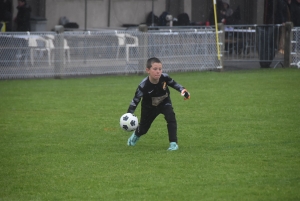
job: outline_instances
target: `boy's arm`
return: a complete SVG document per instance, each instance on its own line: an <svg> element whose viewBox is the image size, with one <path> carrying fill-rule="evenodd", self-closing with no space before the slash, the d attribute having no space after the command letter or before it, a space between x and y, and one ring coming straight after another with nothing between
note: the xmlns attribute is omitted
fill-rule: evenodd
<svg viewBox="0 0 300 201"><path fill-rule="evenodd" d="M168 74L164 73L163 74L167 82L167 85L180 92L184 89L185 89L184 87L171 78Z"/></svg>
<svg viewBox="0 0 300 201"><path fill-rule="evenodd" d="M143 95L143 93L139 86L136 91L135 94L135 95L131 102L127 111L127 113L132 113L132 115L135 111L135 110L137 107Z"/></svg>
<svg viewBox="0 0 300 201"><path fill-rule="evenodd" d="M167 81L168 86L169 86L180 92L182 96L186 97L185 98L184 100L190 99L190 94L185 88L170 77L168 76L170 75L165 74Z"/></svg>

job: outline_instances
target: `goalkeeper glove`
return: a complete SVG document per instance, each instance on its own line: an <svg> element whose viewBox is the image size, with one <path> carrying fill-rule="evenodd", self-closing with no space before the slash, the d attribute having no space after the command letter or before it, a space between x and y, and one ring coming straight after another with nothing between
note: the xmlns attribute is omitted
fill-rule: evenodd
<svg viewBox="0 0 300 201"><path fill-rule="evenodd" d="M184 100L190 99L190 93L185 89L184 88L181 92L181 96L184 96Z"/></svg>

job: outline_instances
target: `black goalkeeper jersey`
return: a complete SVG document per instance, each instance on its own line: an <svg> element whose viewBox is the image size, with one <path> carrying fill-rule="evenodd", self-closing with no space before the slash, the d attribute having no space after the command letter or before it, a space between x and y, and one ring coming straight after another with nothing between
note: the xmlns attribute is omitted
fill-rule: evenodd
<svg viewBox="0 0 300 201"><path fill-rule="evenodd" d="M168 86L169 86L180 92L185 88L179 84L174 81L168 74L164 73L163 72L157 84L153 84L150 82L148 77L144 78L140 84L139 85L135 93L135 95L133 99L130 104L127 112L130 113L134 113L135 110L142 98L142 106L155 107L162 104L164 105L168 103L171 104L170 93Z"/></svg>

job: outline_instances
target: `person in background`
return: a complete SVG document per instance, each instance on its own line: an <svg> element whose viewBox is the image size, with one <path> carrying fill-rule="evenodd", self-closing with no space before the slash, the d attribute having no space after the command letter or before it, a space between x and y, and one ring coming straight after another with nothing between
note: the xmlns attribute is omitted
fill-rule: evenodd
<svg viewBox="0 0 300 201"><path fill-rule="evenodd" d="M230 7L230 0L217 0L216 5L217 23L218 23L229 24L227 23L231 20L228 19L232 16L233 13L233 11ZM210 11L209 17L209 21L210 25L214 25L215 24L214 15L214 8L212 7Z"/></svg>
<svg viewBox="0 0 300 201"><path fill-rule="evenodd" d="M223 9L219 12L222 14L223 17L222 22L224 24L228 23L227 24L230 22L227 22L230 16L231 17L233 13L233 11L230 7L230 0L222 0L223 5Z"/></svg>
<svg viewBox="0 0 300 201"><path fill-rule="evenodd" d="M223 17L223 15L221 15L221 10L223 10L223 7L222 0L217 0L216 3L216 7L217 19L217 23L221 23L221 21ZM213 5L210 10L209 14L209 18L208 20L210 25L215 25L214 12L214 5Z"/></svg>
<svg viewBox="0 0 300 201"><path fill-rule="evenodd" d="M17 8L18 12L16 18L15 16L14 22L15 22L17 27L16 30L17 31L21 32L26 31L31 31L30 27L30 23L31 7L27 4L26 0L18 0L18 4Z"/></svg>
<svg viewBox="0 0 300 201"><path fill-rule="evenodd" d="M291 4L291 0L277 0L276 10L275 17L275 24L285 24L287 22L291 20L291 14L290 10Z"/></svg>
<svg viewBox="0 0 300 201"><path fill-rule="evenodd" d="M1 22L3 26L5 22L5 28L6 30L4 31L11 31L12 12L12 4L11 0L0 0L0 22Z"/></svg>
<svg viewBox="0 0 300 201"><path fill-rule="evenodd" d="M4 0L0 0L0 21L4 21L5 19L5 7Z"/></svg>
<svg viewBox="0 0 300 201"><path fill-rule="evenodd" d="M291 4L291 21L293 22L293 26L296 27L300 27L300 0L294 0Z"/></svg>
<svg viewBox="0 0 300 201"><path fill-rule="evenodd" d="M280 27L279 38L278 50L282 55L284 52L284 47L285 29L284 27L285 23L291 21L291 10L290 12L291 6L291 0L278 0L277 2L276 9L275 20L275 24L281 24L282 26Z"/></svg>

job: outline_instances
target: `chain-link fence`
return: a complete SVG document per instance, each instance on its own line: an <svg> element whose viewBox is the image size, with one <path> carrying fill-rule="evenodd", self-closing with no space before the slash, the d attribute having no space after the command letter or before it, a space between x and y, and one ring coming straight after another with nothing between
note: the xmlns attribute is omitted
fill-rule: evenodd
<svg viewBox="0 0 300 201"><path fill-rule="evenodd" d="M296 27L292 29L292 33L293 37L291 38L293 38L291 42L292 51L291 52L291 65L296 66L299 68L300 68L300 27Z"/></svg>
<svg viewBox="0 0 300 201"><path fill-rule="evenodd" d="M220 54L218 56L218 49L216 43L216 33L214 27L164 28L156 28L143 32L136 29L120 30L82 31L67 31L60 34L52 32L12 33L8 32L0 34L0 79L76 76L112 74L144 73L146 60L150 57L157 57L162 60L165 72L197 71L219 69L231 62L235 65L244 65L237 62L256 62L252 65L270 65L271 62L275 62L275 66L284 61L284 53L279 51L280 26L250 26L231 26L219 31ZM296 65L299 61L299 54L300 28L293 28L291 43L292 47L291 58L291 65Z"/></svg>
<svg viewBox="0 0 300 201"><path fill-rule="evenodd" d="M71 31L60 34L54 32L12 33L0 34L0 73L1 79L18 78L47 77L85 75L112 74L143 73L145 69L145 63L148 58L154 56L160 58L164 65L164 72L179 71L197 71L202 70L215 69L220 66L220 62L217 57L215 31L211 29L200 30L194 29L192 30L182 30L174 31L166 30L143 32L135 30L115 30L75 32Z"/></svg>

